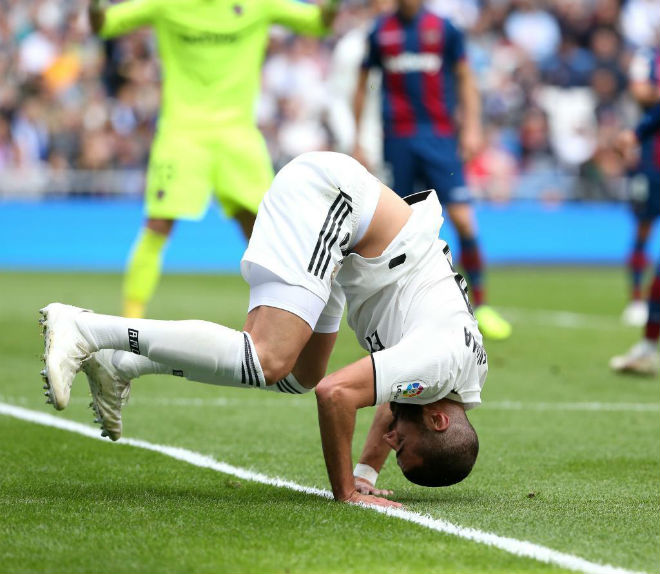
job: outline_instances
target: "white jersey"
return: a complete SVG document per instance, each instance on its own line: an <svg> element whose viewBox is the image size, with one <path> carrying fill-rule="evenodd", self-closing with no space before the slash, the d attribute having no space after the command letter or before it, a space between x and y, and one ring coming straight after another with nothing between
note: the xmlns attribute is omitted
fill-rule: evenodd
<svg viewBox="0 0 660 574"><path fill-rule="evenodd" d="M404 401L425 404L446 397L464 403L467 409L480 403L480 394L487 372L487 358L480 333L468 303L463 278L453 270L447 244L437 238L443 221L442 210L435 193L430 192L424 200L414 204L412 217L381 256L366 260L353 252L345 257L337 278L345 293L348 306L348 322L363 347L372 353L376 377L376 404L392 401Z"/></svg>
<svg viewBox="0 0 660 574"><path fill-rule="evenodd" d="M243 275L253 288L265 269L285 284L270 296L264 294L254 303L278 307L298 315L313 326L327 317L341 317L344 295L348 305L348 321L362 346L370 352L373 360L376 391L375 403L407 401L426 404L446 397L461 402L468 408L480 404L480 394L487 372L487 358L478 329L467 299L464 279L453 270L447 244L437 238L443 220L441 207L435 193L426 191L411 198L413 212L408 221L382 254L374 258L365 258L350 252L371 220L380 192L380 183L351 157L331 152L310 152L292 161L279 172L260 206L253 233L241 264ZM301 288L320 300L320 305L312 320L309 312L301 313ZM254 273L255 266L263 271Z"/></svg>

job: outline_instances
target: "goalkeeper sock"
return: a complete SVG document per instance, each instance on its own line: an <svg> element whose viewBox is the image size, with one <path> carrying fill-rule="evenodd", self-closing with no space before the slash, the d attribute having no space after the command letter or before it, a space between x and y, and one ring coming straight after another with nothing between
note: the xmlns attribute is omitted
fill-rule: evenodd
<svg viewBox="0 0 660 574"><path fill-rule="evenodd" d="M161 274L162 257L168 237L145 227L135 243L125 275L123 287L124 307L123 314L128 317L143 317L146 305L152 297L154 293Z"/></svg>
<svg viewBox="0 0 660 574"><path fill-rule="evenodd" d="M213 323L199 320L169 321L124 318L88 312L77 315L75 322L90 346L91 351L105 348L125 351L146 357L153 362L168 366L168 372L196 381L225 386L261 388L265 386L264 375L250 335ZM143 363L142 367L149 367Z"/></svg>

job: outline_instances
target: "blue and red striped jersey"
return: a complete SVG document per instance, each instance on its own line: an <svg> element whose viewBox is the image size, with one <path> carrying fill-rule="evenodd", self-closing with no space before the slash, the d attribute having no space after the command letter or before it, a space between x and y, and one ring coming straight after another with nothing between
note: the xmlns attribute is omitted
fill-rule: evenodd
<svg viewBox="0 0 660 574"><path fill-rule="evenodd" d="M454 114L457 99L456 92L455 65L465 58L464 35L447 20L422 8L412 20L405 20L396 12L383 15L376 20L368 37L368 46L362 68L379 67L383 72L382 93L382 107L383 127L385 135L404 136L427 135L450 136L455 133Z"/></svg>
<svg viewBox="0 0 660 574"><path fill-rule="evenodd" d="M660 49L656 48L651 50L642 50L636 54L631 67L630 80L636 82L647 82L654 85L660 89ZM660 170L660 131L656 130L642 139L641 144L641 165L642 169ZM640 125L645 125L645 120L658 114L658 104L654 108L648 110Z"/></svg>

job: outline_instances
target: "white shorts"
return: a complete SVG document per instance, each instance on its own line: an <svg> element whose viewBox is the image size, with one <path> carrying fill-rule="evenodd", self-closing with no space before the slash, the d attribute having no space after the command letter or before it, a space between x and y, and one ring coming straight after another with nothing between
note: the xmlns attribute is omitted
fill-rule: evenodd
<svg viewBox="0 0 660 574"><path fill-rule="evenodd" d="M334 274L346 253L361 239L371 222L380 194L380 182L355 160L346 155L330 152L312 152L301 155L279 171L260 206L252 235L241 263L241 273L251 287L251 306L266 305L285 309L301 317L314 328L328 329L329 325L319 325L319 316L337 318L337 306L343 310L343 298L337 286L333 287ZM303 294L300 288L309 291L310 295ZM280 282L280 287L266 284ZM263 269L272 275L265 277ZM329 303L330 309L323 311Z"/></svg>
<svg viewBox="0 0 660 574"><path fill-rule="evenodd" d="M342 317L345 300L341 289L337 284L333 285L330 298L327 303L306 288L286 283L279 277L267 269L255 264L249 263L244 266L244 276L250 287L250 294L248 312L259 306L269 306L285 310L298 316L308 323L314 332L321 333L338 333Z"/></svg>

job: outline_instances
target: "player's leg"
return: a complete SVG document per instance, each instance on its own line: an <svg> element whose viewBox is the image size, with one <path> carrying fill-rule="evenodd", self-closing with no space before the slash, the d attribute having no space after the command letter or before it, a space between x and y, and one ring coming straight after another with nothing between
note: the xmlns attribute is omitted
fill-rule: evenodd
<svg viewBox="0 0 660 574"><path fill-rule="evenodd" d="M86 359L103 349L131 352L145 357L161 372L160 363L181 376L198 381L230 386L260 388L276 382L290 372L298 355L311 335L312 329L304 320L290 312L279 309L256 309L250 328L258 339L256 344L250 334L205 321L164 321L127 318L98 314L70 306L54 303L43 309L45 332L45 376L51 402L59 409L66 407L73 378ZM270 329L280 337L267 335Z"/></svg>
<svg viewBox="0 0 660 574"><path fill-rule="evenodd" d="M410 138L386 137L383 144L383 151L384 167L392 181L385 182L401 197L408 196L417 191L414 187L415 179L415 165L412 144Z"/></svg>
<svg viewBox="0 0 660 574"><path fill-rule="evenodd" d="M123 286L123 315L127 317L143 317L147 302L151 300L157 286L161 273L163 255L170 235L175 223L173 219L148 218L135 243L126 268Z"/></svg>
<svg viewBox="0 0 660 574"><path fill-rule="evenodd" d="M167 241L177 219L195 219L202 215L209 201L211 189L210 174L210 152L202 137L189 134L164 132L158 134L152 147L147 176L147 185L145 195L147 222L137 239L128 262L123 287L123 314L128 317L143 317L146 306L153 296L161 274L162 260L167 245Z"/></svg>
<svg viewBox="0 0 660 574"><path fill-rule="evenodd" d="M190 379L219 384L259 388L276 382L290 372L330 297L332 271L342 257L342 248L352 247L351 239L358 241L362 227L367 229L378 199L381 184L352 159L336 154L308 154L282 170L265 201L268 205L258 222L243 261L243 272L250 285L250 316L244 333L205 321L152 321L99 315L61 304L52 304L42 311L45 322L45 377L51 401L60 409L67 406L71 383L84 358L101 349L130 351L171 367ZM253 275L255 269L264 271L261 277Z"/></svg>
<svg viewBox="0 0 660 574"><path fill-rule="evenodd" d="M460 246L460 262L470 286L471 298L482 333L488 338L496 340L506 339L511 333L511 325L505 320L491 307L486 304L486 292L484 282L485 268L477 232L476 220L471 202L471 195L465 181L462 164L454 138L425 138L418 141L416 151L420 159L424 177L430 186L434 188L447 214L458 234Z"/></svg>
<svg viewBox="0 0 660 574"><path fill-rule="evenodd" d="M90 405L102 430L102 435L117 440L122 435L122 408L128 400L132 381L144 375L155 374L166 374L183 377L184 372L167 364L157 362L132 352L104 349L94 353L82 362L82 370L86 374L92 397ZM298 395L307 393L325 376L329 358L337 336L339 318L333 325L334 332L314 332L301 351L291 372L278 380L275 384L266 386L265 390L288 394ZM263 326L259 325L258 315L270 322L271 319L267 310L265 315L257 312L249 314L245 327L246 332L255 331L263 332ZM222 383L194 370L187 373L187 378L201 382L215 384ZM259 353L272 355L281 352L281 347L265 350L261 342L257 348L257 357ZM274 341L279 346L285 341L278 339ZM284 349L286 354L291 349ZM266 339L270 338L266 332Z"/></svg>
<svg viewBox="0 0 660 574"><path fill-rule="evenodd" d="M216 196L226 215L233 218L240 226L246 240L250 239L260 202L273 180L273 172L272 165L265 142L260 132L253 125L224 130L216 139L213 146L213 158L212 175Z"/></svg>
<svg viewBox="0 0 660 574"><path fill-rule="evenodd" d="M660 337L660 260L656 266L655 275L651 286L648 304L649 313L645 327L643 339L632 347L626 354L613 357L610 362L610 367L617 372L630 373L655 376L660 370L660 352L658 348Z"/></svg>
<svg viewBox="0 0 660 574"><path fill-rule="evenodd" d="M660 174L653 172L642 172L633 176L629 182L632 200L632 208L635 216L636 226L634 241L628 260L628 268L631 290L629 303L622 313L622 320L625 324L642 327L646 322L648 315L648 306L643 293L643 277L648 263L645 252L647 243L655 220L660 216L660 194L652 192L660 187Z"/></svg>
<svg viewBox="0 0 660 574"><path fill-rule="evenodd" d="M622 313L622 320L625 324L633 326L641 326L645 324L648 314L648 307L643 295L643 277L648 262L645 253L646 245L652 228L652 224L650 220L637 219L633 245L628 260L628 268L630 283L630 301Z"/></svg>
<svg viewBox="0 0 660 574"><path fill-rule="evenodd" d="M479 243L476 232L476 225L473 206L467 202L450 202L446 203L446 211L458 234L460 246L460 263L467 277L470 287L472 303L477 308L485 303L485 296L483 283L484 275L484 266Z"/></svg>

